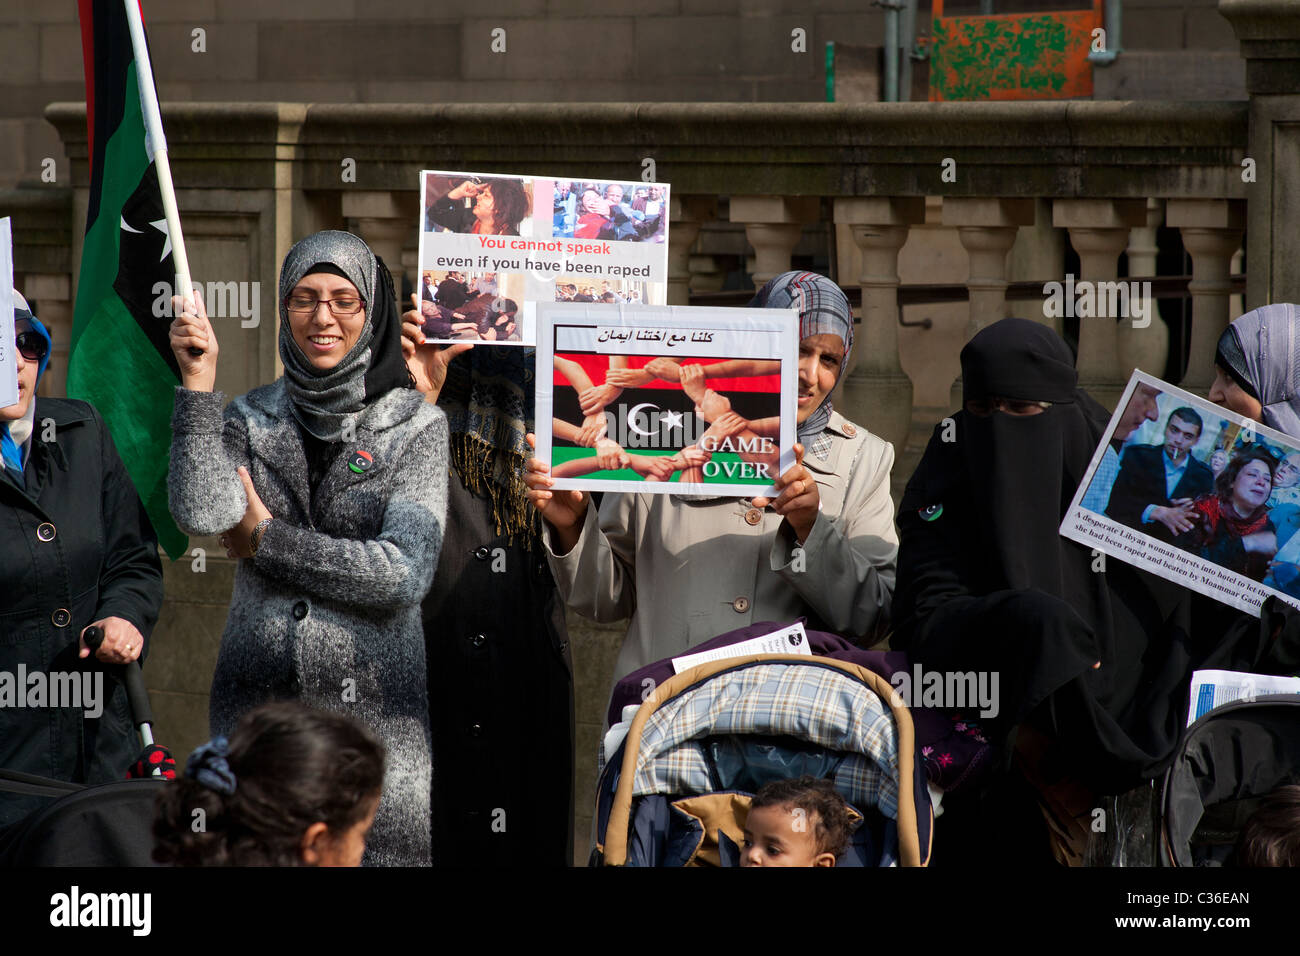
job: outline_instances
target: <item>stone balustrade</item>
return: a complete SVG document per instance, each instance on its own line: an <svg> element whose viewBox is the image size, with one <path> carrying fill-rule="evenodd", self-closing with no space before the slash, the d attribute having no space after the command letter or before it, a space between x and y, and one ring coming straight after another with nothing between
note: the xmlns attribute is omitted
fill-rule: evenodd
<svg viewBox="0 0 1300 956"><path fill-rule="evenodd" d="M1037 102L1033 103L453 105L166 104L164 111L178 196L196 279L261 280L261 315L274 317L277 263L294 239L322 227L348 228L365 237L389 264L413 277L420 169L447 168L638 180L652 160L656 179L671 182L670 301L687 302L694 237L717 215L719 197L753 249L752 274L756 285L787 268L805 225L826 221L850 235L858 267L837 277L863 291L861 347L840 401L850 415L902 447L913 419L912 388L898 358L898 254L913 228L926 220L925 197L941 197L941 225L955 229L969 258L969 333L1007 314L1008 254L1023 229L1065 229L1082 262L1080 280L1111 281L1134 229L1150 229L1148 202L1166 201L1168 222L1181 228L1195 268L1190 387L1204 389L1215 340L1227 320L1226 282L1257 184L1242 180L1251 136L1251 103ZM1080 377L1104 401L1112 401L1142 353L1141 343L1114 322L1093 319L1082 326L1079 344ZM274 321L234 335L219 385L236 393L274 377L277 370ZM46 110L72 161L74 221L84 209L87 179L84 107L57 103ZM1250 286L1251 303L1288 296L1294 278L1278 273ZM1280 180L1295 174L1276 164L1269 174ZM1062 279L1056 272L1020 278Z"/></svg>

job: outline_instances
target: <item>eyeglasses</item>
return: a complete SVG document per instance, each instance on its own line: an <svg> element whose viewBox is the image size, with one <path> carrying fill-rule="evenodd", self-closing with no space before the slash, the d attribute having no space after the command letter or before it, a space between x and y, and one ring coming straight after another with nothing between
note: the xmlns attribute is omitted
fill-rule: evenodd
<svg viewBox="0 0 1300 956"><path fill-rule="evenodd" d="M16 334L16 347L25 360L32 362L40 362L46 355L48 351L48 344L44 337L33 331L24 331Z"/></svg>
<svg viewBox="0 0 1300 956"><path fill-rule="evenodd" d="M1040 401L1017 400L991 396L983 399L973 399L967 400L964 407L971 414L982 417L987 417L996 409L1015 416L1026 416L1039 414L1052 406L1052 402Z"/></svg>
<svg viewBox="0 0 1300 956"><path fill-rule="evenodd" d="M314 296L297 294L289 296L286 300L286 307L289 312L314 315L321 303L327 304L330 311L335 317L342 317L354 315L360 311L364 304L362 299L355 297L342 297L328 300L324 299L319 299Z"/></svg>

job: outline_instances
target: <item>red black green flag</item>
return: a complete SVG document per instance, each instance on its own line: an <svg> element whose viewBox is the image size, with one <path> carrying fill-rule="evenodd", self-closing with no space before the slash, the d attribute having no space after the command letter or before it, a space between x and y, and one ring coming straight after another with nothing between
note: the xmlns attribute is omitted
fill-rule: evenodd
<svg viewBox="0 0 1300 956"><path fill-rule="evenodd" d="M115 443L166 552L175 560L187 551L187 539L169 514L166 482L171 438L170 419L179 370L168 343L169 317L155 314L154 301L168 301L176 277L155 167L148 152L137 78L138 63L133 51L123 0L79 0L85 68L90 175L89 207L75 307L68 377L68 395L91 402L105 418ZM166 298L159 299L158 283L166 285Z"/></svg>

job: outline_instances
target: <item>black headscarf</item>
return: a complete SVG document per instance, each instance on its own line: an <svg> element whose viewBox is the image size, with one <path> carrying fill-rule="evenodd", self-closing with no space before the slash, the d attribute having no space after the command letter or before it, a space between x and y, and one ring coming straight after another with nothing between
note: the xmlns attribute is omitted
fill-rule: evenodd
<svg viewBox="0 0 1300 956"><path fill-rule="evenodd" d="M1101 790L1130 786L1156 770L1171 753L1186 713L1190 592L1111 557L1101 567L1091 549L1060 536L1059 528L1111 415L1078 387L1070 349L1052 330L1031 320L1005 319L980 331L961 352L964 398L1001 397L1054 403L1040 414L1016 417L999 411L983 417L960 411L953 416L954 436L939 426L907 488L900 507L901 542L894 646L908 650L930 670L991 670L1000 674L1001 709L993 729L1006 732L1027 719L1062 744L1071 757L1070 772Z"/></svg>

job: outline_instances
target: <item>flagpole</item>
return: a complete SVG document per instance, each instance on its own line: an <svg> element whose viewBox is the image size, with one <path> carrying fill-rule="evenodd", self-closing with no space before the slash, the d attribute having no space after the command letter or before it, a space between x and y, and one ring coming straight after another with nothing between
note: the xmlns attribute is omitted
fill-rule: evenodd
<svg viewBox="0 0 1300 956"><path fill-rule="evenodd" d="M193 303L191 276L178 211L168 158L168 152L140 9L140 0L123 0L127 18L136 65L139 94L146 134L146 151L154 162L175 266L178 291L186 305ZM202 350L190 348L191 355L202 355Z"/></svg>

